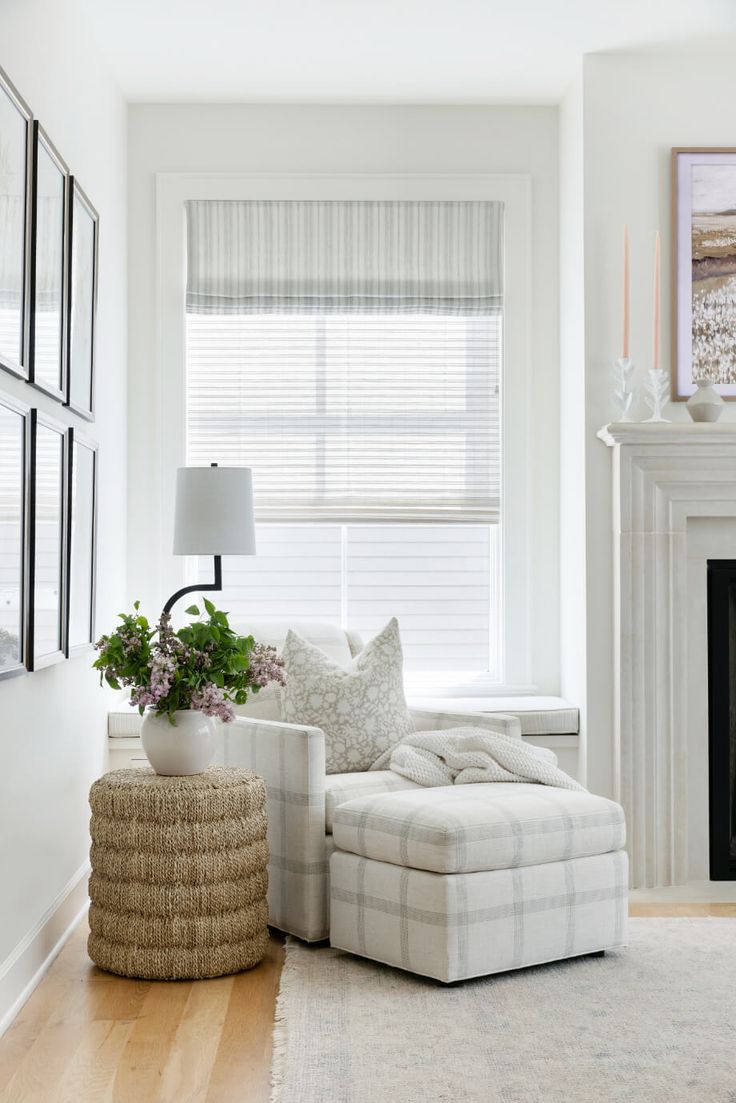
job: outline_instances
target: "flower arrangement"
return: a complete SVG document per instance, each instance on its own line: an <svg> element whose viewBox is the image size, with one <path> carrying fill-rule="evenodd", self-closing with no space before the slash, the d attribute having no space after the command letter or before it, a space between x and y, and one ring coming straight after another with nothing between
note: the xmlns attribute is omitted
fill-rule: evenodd
<svg viewBox="0 0 736 1103"><path fill-rule="evenodd" d="M255 642L252 636L240 636L230 627L227 614L217 609L212 602L204 599L205 616L175 631L171 628L171 615L163 612L155 628L139 611L140 603L135 601L133 614L120 614L121 623L108 635L102 636L95 646L100 655L92 665L100 672L100 681L115 689L131 688L130 702L142 715L147 708L164 715L174 724L176 710L193 709L228 723L235 718L234 705L245 705L250 693L256 693L271 682L285 684L283 661L273 647ZM200 617L200 609L194 604L185 611L192 617Z"/></svg>

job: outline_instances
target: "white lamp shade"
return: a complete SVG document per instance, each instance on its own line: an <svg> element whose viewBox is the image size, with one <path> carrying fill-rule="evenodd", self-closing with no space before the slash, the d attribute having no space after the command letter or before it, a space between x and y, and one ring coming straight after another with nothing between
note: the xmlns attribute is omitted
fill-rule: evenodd
<svg viewBox="0 0 736 1103"><path fill-rule="evenodd" d="M252 487L252 474L250 468L214 466L179 468L177 472L174 543L173 552L178 555L252 555L256 553Z"/></svg>

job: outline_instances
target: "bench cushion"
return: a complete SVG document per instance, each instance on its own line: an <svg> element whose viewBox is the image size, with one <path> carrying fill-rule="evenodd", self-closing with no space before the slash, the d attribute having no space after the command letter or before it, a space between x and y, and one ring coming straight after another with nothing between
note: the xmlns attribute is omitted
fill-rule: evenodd
<svg viewBox="0 0 736 1103"><path fill-rule="evenodd" d="M522 736L529 735L533 736L575 734L579 732L579 709L561 698L548 696L518 696L489 698L484 697L426 698L411 698L410 707L435 711L441 710L475 716L479 714L491 716L495 713L504 713L519 718Z"/></svg>
<svg viewBox="0 0 736 1103"><path fill-rule="evenodd" d="M365 771L364 772L332 774L325 776L325 807L326 833L331 835L335 809L347 801L360 797L421 788L418 784L390 770Z"/></svg>
<svg viewBox="0 0 736 1103"><path fill-rule="evenodd" d="M607 853L622 848L625 842L624 810L613 801L582 791L570 791L535 784L515 783L480 784L427 788L357 798L340 805L333 813L333 838L339 850L406 867L444 873L487 871L559 861Z"/></svg>

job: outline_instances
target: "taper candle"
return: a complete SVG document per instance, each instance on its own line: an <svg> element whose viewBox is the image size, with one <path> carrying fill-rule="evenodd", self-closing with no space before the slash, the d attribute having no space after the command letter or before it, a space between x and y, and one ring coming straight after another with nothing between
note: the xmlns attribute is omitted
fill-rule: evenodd
<svg viewBox="0 0 736 1103"><path fill-rule="evenodd" d="M659 231L657 231L655 239L654 284L653 342L653 370L660 370L660 338L661 320L660 316L661 310L661 244Z"/></svg>
<svg viewBox="0 0 736 1103"><path fill-rule="evenodd" d="M630 314L630 263L629 234L628 225L624 225L624 250L623 273L623 337L622 358L629 358Z"/></svg>

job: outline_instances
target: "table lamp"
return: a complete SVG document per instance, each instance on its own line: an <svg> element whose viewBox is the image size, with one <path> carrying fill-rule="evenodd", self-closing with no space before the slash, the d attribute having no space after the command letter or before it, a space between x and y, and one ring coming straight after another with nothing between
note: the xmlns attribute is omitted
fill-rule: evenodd
<svg viewBox="0 0 736 1103"><path fill-rule="evenodd" d="M199 583L182 588L170 597L164 607L164 613L170 613L175 603L184 595L196 591L216 591L222 589L222 573L221 556L226 555L252 555L256 554L251 469L243 467L221 467L214 463L208 467L186 467L177 469L174 542L172 551L176 555L196 556L209 555L214 556L214 581L210 583Z"/></svg>

